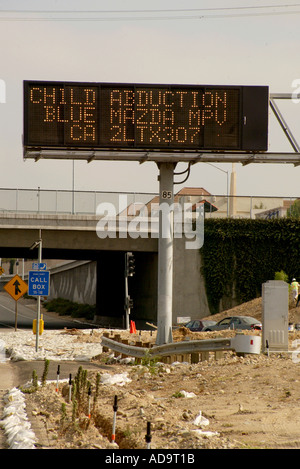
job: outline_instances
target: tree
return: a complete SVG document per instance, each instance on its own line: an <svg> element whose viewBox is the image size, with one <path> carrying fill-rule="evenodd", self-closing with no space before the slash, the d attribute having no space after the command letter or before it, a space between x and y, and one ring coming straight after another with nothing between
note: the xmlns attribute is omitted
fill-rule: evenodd
<svg viewBox="0 0 300 469"><path fill-rule="evenodd" d="M300 217L300 199L297 199L290 207L287 211L287 217L290 218L295 218L299 219Z"/></svg>

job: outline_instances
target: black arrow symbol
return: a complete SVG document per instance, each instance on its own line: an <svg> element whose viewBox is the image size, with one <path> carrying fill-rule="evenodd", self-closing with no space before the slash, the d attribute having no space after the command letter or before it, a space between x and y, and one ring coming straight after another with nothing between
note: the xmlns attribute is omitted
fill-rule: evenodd
<svg viewBox="0 0 300 469"><path fill-rule="evenodd" d="M17 296L20 292L21 294L21 290L19 288L20 284L18 280L16 280L13 284L15 287L15 296Z"/></svg>

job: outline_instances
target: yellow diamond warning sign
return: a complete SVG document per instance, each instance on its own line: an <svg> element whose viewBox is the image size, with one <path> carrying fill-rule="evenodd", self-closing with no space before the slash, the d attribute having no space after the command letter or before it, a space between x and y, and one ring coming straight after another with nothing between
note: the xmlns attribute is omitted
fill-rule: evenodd
<svg viewBox="0 0 300 469"><path fill-rule="evenodd" d="M6 291L13 299L17 301L18 300L26 293L28 289L28 285L17 275L16 275L3 287Z"/></svg>

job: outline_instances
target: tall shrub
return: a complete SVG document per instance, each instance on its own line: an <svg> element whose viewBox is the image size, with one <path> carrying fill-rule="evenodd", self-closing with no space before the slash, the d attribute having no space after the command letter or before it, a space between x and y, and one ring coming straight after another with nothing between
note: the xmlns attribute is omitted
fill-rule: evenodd
<svg viewBox="0 0 300 469"><path fill-rule="evenodd" d="M282 270L287 273L287 278L300 277L300 221L296 219L284 218L269 220L234 219L210 219L205 221L204 243L201 249L202 261L202 273L204 277L207 295L211 314L219 312L220 300L229 299L235 296L237 302L242 303L261 295L261 284L275 277L275 273Z"/></svg>

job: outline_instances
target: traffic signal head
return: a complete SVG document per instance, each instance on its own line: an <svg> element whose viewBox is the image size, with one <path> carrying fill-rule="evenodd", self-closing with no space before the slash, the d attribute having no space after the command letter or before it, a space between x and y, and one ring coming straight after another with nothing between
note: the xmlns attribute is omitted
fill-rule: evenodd
<svg viewBox="0 0 300 469"><path fill-rule="evenodd" d="M135 260L134 255L130 252L128 252L126 256L126 270L127 276L133 276L135 273Z"/></svg>
<svg viewBox="0 0 300 469"><path fill-rule="evenodd" d="M133 299L129 296L125 298L125 302L124 307L125 310L130 309L134 308L133 307Z"/></svg>

